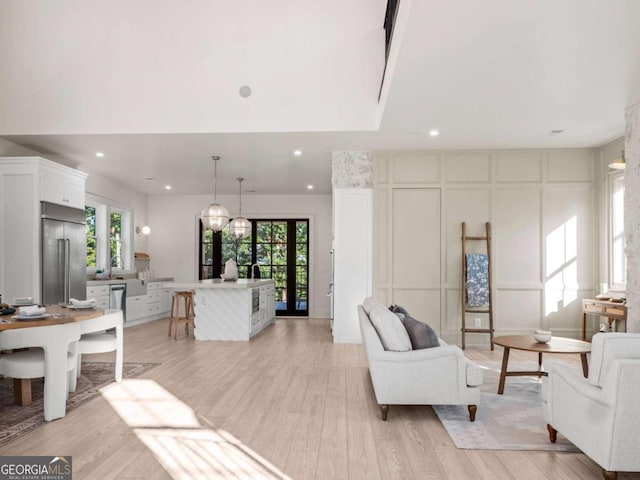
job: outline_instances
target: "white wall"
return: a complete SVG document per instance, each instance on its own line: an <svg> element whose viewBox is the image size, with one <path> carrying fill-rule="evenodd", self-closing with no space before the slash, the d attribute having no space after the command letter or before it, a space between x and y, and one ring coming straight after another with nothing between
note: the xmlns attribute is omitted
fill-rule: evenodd
<svg viewBox="0 0 640 480"><path fill-rule="evenodd" d="M372 246L372 190L368 188L334 188L333 197L334 259L335 263L334 276L334 299L333 336L335 343L362 343L356 306L371 294L372 288L371 282Z"/></svg>
<svg viewBox="0 0 640 480"><path fill-rule="evenodd" d="M467 222L467 235L482 235L485 222L491 222L493 242L492 255L494 298L494 325L497 334L527 334L540 327L552 329L556 335L579 338L581 299L591 297L597 284L598 258L598 217L595 172L595 151L588 149L564 149L560 150L531 150L379 152L374 154L374 295L387 304L404 302L409 311L432 325L448 341L459 342L461 322L461 221ZM425 271L437 269L430 256L416 248L411 251L396 251L393 244L402 244L402 237L420 230L421 226L440 233L440 242L430 242L440 246L439 282L427 282L398 270L395 258L410 256L412 261L403 264ZM394 192L399 189L432 189L439 193L440 219L433 215L425 217L429 205L415 204L411 212L402 211L402 217L413 215L416 228L394 229ZM467 343L488 344L488 335L467 334ZM484 328L488 326L487 316L481 316Z"/></svg>
<svg viewBox="0 0 640 480"><path fill-rule="evenodd" d="M213 201L213 195L150 195L148 204L149 224L153 232L148 236L148 242L152 268L157 276L172 276L178 281L190 281L198 278L197 223L201 210ZM326 296L330 279L331 260L329 252L331 248L331 195L288 195L281 196L259 195L243 195L243 215L249 218L310 218L310 266L309 315L313 317L329 317L329 300ZM238 196L227 196L219 195L217 201L228 208L232 215L237 212Z"/></svg>

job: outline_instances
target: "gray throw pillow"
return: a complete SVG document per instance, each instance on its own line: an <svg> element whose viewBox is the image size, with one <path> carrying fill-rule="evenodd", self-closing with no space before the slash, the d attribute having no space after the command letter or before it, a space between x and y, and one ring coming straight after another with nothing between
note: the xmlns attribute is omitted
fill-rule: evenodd
<svg viewBox="0 0 640 480"><path fill-rule="evenodd" d="M391 305L389 308L392 312L398 314L398 313L408 316L410 315L408 311L403 307L399 305Z"/></svg>
<svg viewBox="0 0 640 480"><path fill-rule="evenodd" d="M410 338L413 350L436 347L440 346L438 338L434 330L430 326L425 323L418 321L409 315L405 315L401 320Z"/></svg>

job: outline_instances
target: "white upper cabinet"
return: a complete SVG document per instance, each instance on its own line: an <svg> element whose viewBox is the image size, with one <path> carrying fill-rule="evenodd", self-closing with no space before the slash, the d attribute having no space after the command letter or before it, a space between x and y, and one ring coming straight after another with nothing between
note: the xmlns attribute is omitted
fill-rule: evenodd
<svg viewBox="0 0 640 480"><path fill-rule="evenodd" d="M82 175L78 175L73 171L57 171L47 168L42 168L40 174L40 200L72 207L85 209L85 181Z"/></svg>

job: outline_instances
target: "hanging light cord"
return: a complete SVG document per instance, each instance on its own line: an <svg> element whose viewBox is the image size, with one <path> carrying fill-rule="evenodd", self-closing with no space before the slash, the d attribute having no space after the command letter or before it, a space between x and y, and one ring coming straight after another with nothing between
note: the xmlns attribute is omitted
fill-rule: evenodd
<svg viewBox="0 0 640 480"><path fill-rule="evenodd" d="M244 179L245 178L239 177L237 179L239 182L239 217L242 217L242 201L241 188L241 184Z"/></svg>
<svg viewBox="0 0 640 480"><path fill-rule="evenodd" d="M217 203L217 161L218 161L220 157L218 156L212 156L211 158L213 159L214 163L214 204Z"/></svg>

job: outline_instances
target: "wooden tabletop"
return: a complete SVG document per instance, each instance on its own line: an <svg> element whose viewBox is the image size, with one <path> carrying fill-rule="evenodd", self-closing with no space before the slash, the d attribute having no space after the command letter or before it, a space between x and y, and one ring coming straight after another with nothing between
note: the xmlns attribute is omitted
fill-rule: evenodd
<svg viewBox="0 0 640 480"><path fill-rule="evenodd" d="M46 313L52 315L43 319L25 320L14 319L17 314L0 316L0 331L11 329L35 327L62 324L91 319L104 315L104 310L99 308L80 310L72 310L56 305L46 306Z"/></svg>
<svg viewBox="0 0 640 480"><path fill-rule="evenodd" d="M511 336L504 336L494 337L493 343L507 348L544 353L589 353L591 350L591 343L574 339L559 337L554 337L547 343L540 343L536 342L532 335L515 335Z"/></svg>

